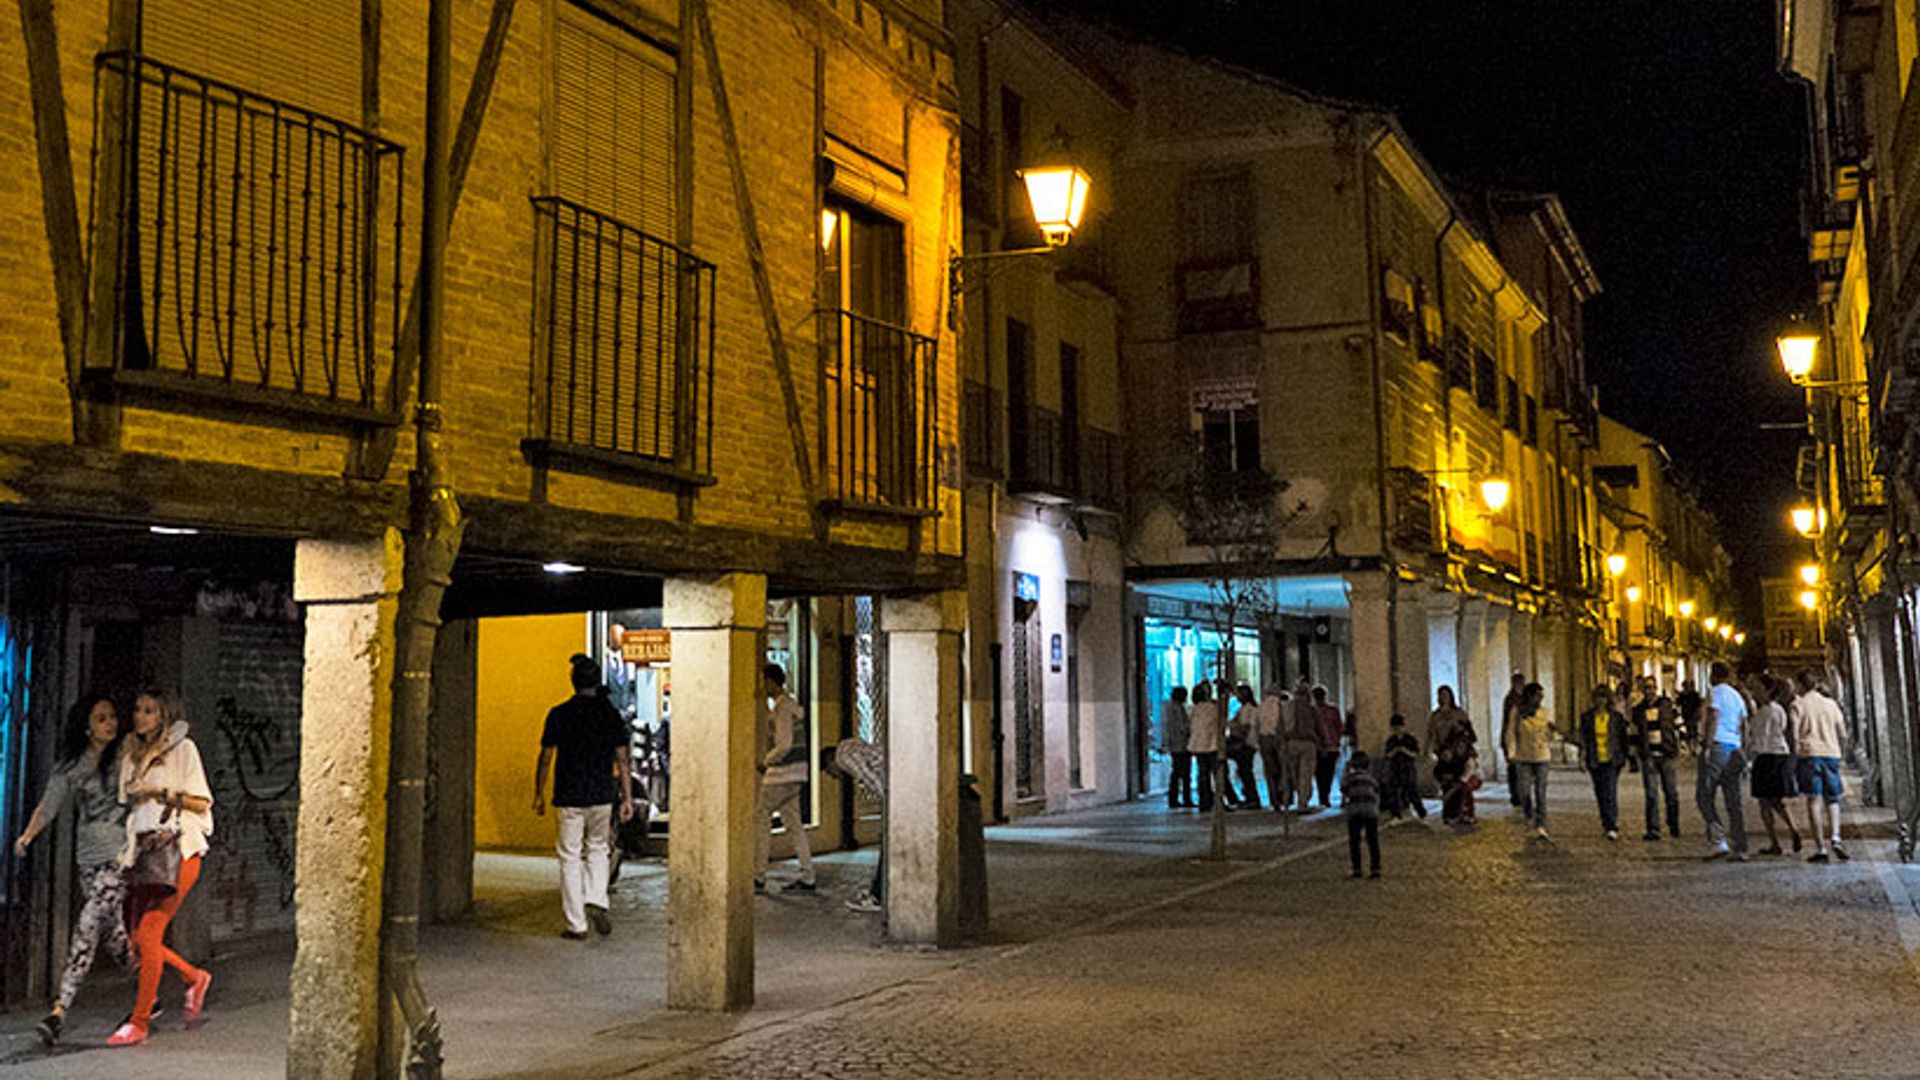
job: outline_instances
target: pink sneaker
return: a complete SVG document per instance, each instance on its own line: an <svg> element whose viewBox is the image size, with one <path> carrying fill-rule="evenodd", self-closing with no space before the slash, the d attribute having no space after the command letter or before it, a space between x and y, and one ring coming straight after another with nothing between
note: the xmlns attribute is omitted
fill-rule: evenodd
<svg viewBox="0 0 1920 1080"><path fill-rule="evenodd" d="M137 1045L145 1042L148 1038L148 1030L144 1027L136 1026L132 1021L124 1022L107 1040L108 1047L121 1047Z"/></svg>
<svg viewBox="0 0 1920 1080"><path fill-rule="evenodd" d="M185 1022L190 1025L200 1018L206 995L212 981L211 973L203 969L189 984L186 990L184 1000Z"/></svg>

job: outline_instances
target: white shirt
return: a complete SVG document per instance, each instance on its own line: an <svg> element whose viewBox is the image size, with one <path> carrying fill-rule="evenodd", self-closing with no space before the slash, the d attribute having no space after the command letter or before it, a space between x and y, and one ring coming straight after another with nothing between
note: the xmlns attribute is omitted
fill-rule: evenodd
<svg viewBox="0 0 1920 1080"><path fill-rule="evenodd" d="M1845 719L1839 704L1818 690L1813 690L1797 698L1794 703L1796 748L1799 756L1839 758L1847 735Z"/></svg>
<svg viewBox="0 0 1920 1080"><path fill-rule="evenodd" d="M1769 701L1759 705L1754 711L1750 719L1748 733L1749 747L1755 754L1775 754L1784 755L1791 752L1787 734L1789 722L1785 711L1777 702Z"/></svg>
<svg viewBox="0 0 1920 1080"><path fill-rule="evenodd" d="M1260 737L1277 736L1281 733L1281 727L1283 716L1283 707L1281 699L1277 695L1269 694L1259 704L1256 731Z"/></svg>
<svg viewBox="0 0 1920 1080"><path fill-rule="evenodd" d="M1223 724L1218 703L1209 701L1193 705L1189 714L1190 730L1187 750L1193 753L1216 753L1221 750L1223 737Z"/></svg>
<svg viewBox="0 0 1920 1080"><path fill-rule="evenodd" d="M132 866L136 839L140 833L168 828L178 832L182 860L204 854L209 848L208 838L214 825L211 813L212 796L196 745L187 736L188 724L175 721L164 738L166 749L156 758L147 758L144 769L138 759L146 757L131 744L131 735L122 754L119 790L121 801L127 801L126 789L136 782L209 800L209 810L200 812L177 806L164 825L161 820L168 807L156 799L142 799L132 804L127 821L128 840L120 858L121 866Z"/></svg>

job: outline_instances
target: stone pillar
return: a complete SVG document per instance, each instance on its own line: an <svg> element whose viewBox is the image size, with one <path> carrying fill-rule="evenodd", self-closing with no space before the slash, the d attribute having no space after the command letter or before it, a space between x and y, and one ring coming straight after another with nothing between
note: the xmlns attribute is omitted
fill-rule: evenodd
<svg viewBox="0 0 1920 1080"><path fill-rule="evenodd" d="M295 900L297 947L292 974L287 1069L288 1078L357 1078L373 1076L376 1056L379 948L396 611L402 576L402 537L391 528L377 539L355 541L301 540L295 551L294 598L306 607Z"/></svg>
<svg viewBox="0 0 1920 1080"><path fill-rule="evenodd" d="M1393 686L1393 710L1406 718L1410 729L1424 738L1426 719L1432 708L1429 653L1430 641L1428 591L1423 583L1401 581L1393 595L1390 614L1396 628L1395 653L1392 670Z"/></svg>
<svg viewBox="0 0 1920 1080"><path fill-rule="evenodd" d="M1485 706L1475 714L1483 713L1486 720L1480 756L1482 775L1489 781L1505 778L1505 758L1502 752L1504 725L1502 709L1506 695L1511 689L1511 677L1514 667L1511 657L1509 633L1512 609L1496 604L1488 604L1484 626L1484 649L1487 667L1486 682L1482 698Z"/></svg>
<svg viewBox="0 0 1920 1080"><path fill-rule="evenodd" d="M1429 681L1424 712L1430 713L1437 703L1437 689L1442 686L1452 687L1458 701L1462 690L1461 609L1461 597L1456 593L1435 588L1426 598Z"/></svg>
<svg viewBox="0 0 1920 1080"><path fill-rule="evenodd" d="M1536 616L1532 613L1515 610L1509 621L1509 656L1511 669L1523 672L1531 683L1539 681L1539 664L1536 641L1537 631Z"/></svg>
<svg viewBox="0 0 1920 1080"><path fill-rule="evenodd" d="M887 635L889 727L888 734L887 879L885 883L888 935L896 942L945 946L957 941L959 908L959 868L958 817L960 757L960 652L967 613L967 594L956 590L882 602L882 626Z"/></svg>
<svg viewBox="0 0 1920 1080"><path fill-rule="evenodd" d="M1351 574L1347 580L1352 659L1356 748L1377 751L1384 740L1388 717L1394 710L1395 668L1392 587L1384 573Z"/></svg>
<svg viewBox="0 0 1920 1080"><path fill-rule="evenodd" d="M1459 684L1456 688L1460 706L1475 720L1476 731L1484 755L1489 733L1483 722L1489 707L1485 699L1490 682L1490 665L1486 644L1489 603L1483 599L1465 598L1460 601L1459 634Z"/></svg>
<svg viewBox="0 0 1920 1080"><path fill-rule="evenodd" d="M714 1011L747 1009L754 998L754 950L752 868L756 830L768 827L756 815L761 652L758 638L766 618L766 579L758 574L729 574L711 580L667 579L663 589L663 622L671 632L674 678L671 744L674 778L672 838L669 847L668 1004L670 1008Z"/></svg>
<svg viewBox="0 0 1920 1080"><path fill-rule="evenodd" d="M1555 716L1564 715L1562 679L1561 675L1566 647L1566 625L1564 619L1556 616L1542 616L1532 619L1533 657L1533 679L1542 685L1547 706Z"/></svg>

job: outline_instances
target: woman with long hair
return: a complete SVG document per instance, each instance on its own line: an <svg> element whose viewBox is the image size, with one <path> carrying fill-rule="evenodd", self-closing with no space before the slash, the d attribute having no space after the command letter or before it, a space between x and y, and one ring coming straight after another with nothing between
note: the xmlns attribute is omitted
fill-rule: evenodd
<svg viewBox="0 0 1920 1080"><path fill-rule="evenodd" d="M1798 795L1796 759L1790 733L1789 709L1795 697L1791 682L1768 675L1759 675L1756 679L1752 696L1760 702L1749 715L1748 744L1755 757L1749 781L1751 793L1759 805L1770 844L1758 854L1779 855L1784 853L1779 840L1776 821L1785 825L1794 853L1801 852L1803 842L1786 802Z"/></svg>
<svg viewBox="0 0 1920 1080"><path fill-rule="evenodd" d="M140 960L136 1002L130 1018L109 1038L109 1046L131 1046L146 1041L163 967L172 967L185 980L184 1016L189 1025L199 1018L212 974L186 962L164 944L165 929L198 878L212 828L212 798L200 756L184 721L172 717L161 692L149 690L136 698L132 729L121 758L120 796L130 807L121 864L134 869L132 885L136 891L134 941ZM143 885L142 848L164 849L171 844L178 852L178 869L170 890L163 881L149 891Z"/></svg>
<svg viewBox="0 0 1920 1080"><path fill-rule="evenodd" d="M126 872L118 860L125 845L126 808L119 802L117 772L123 732L120 718L110 698L95 694L82 697L68 711L57 762L40 801L14 845L15 855L24 858L33 840L71 807L76 817L74 858L84 902L72 928L67 961L50 1012L35 1026L41 1041L50 1047L59 1039L66 1016L102 943L128 968L133 964L124 918Z"/></svg>

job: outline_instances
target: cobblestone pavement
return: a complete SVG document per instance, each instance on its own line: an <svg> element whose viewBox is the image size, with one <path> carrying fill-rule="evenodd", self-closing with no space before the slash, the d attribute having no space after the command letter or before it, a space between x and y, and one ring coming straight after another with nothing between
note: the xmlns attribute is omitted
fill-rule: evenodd
<svg viewBox="0 0 1920 1080"><path fill-rule="evenodd" d="M1292 842L1266 841L1267 860L1204 867L1207 878L1158 897L1150 870L1133 875L1133 907L1087 924L684 1057L619 1075L654 1078L925 1077L1442 1077L1920 1077L1920 997L1882 877L1870 859L1820 868L1786 856L1741 864L1704 862L1698 817L1688 808L1680 841L1604 840L1582 774L1555 773L1553 844L1531 845L1509 815L1493 813L1471 834L1407 825L1384 833L1385 879L1351 881L1337 821L1308 822ZM1624 821L1640 821L1638 790L1623 790ZM1257 854L1264 843L1242 839L1235 854Z"/></svg>

